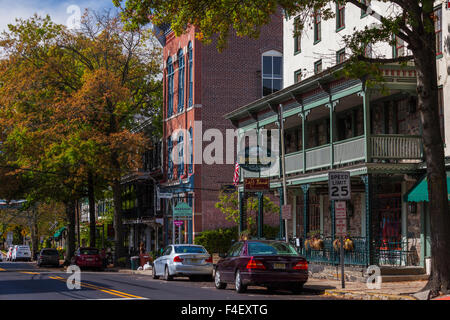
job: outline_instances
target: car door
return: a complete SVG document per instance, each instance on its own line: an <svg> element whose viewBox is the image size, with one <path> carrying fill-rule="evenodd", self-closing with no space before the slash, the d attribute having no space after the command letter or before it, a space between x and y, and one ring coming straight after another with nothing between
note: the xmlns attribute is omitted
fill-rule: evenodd
<svg viewBox="0 0 450 320"><path fill-rule="evenodd" d="M171 246L166 246L168 247L164 248L162 255L156 259L154 263L156 271L156 275L163 275L164 271L165 263L166 260L167 262L167 254L170 254L171 250Z"/></svg>
<svg viewBox="0 0 450 320"><path fill-rule="evenodd" d="M226 257L221 264L221 268L218 270L221 272L222 278L224 282L233 282L234 280L234 270L235 260L236 258L239 254L241 249L242 249L243 244L242 242L238 242L233 245L228 252Z"/></svg>

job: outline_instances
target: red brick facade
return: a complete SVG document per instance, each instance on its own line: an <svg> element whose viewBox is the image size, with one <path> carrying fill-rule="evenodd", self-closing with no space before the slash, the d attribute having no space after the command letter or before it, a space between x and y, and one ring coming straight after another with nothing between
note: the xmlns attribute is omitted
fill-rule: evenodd
<svg viewBox="0 0 450 320"><path fill-rule="evenodd" d="M180 178L177 173L177 165L174 165L173 180L168 181L168 139L174 130L181 128L187 130L194 127L194 121L202 121L202 136L207 129L213 128L219 129L225 138L225 129L234 129L228 120L224 120L224 115L240 106L247 104L262 97L262 54L270 50L275 50L282 53L283 29L282 14L273 16L271 23L262 28L259 39L254 39L230 37L227 48L220 54L214 44L205 45L195 38L194 27L186 33L176 38L172 32L166 38L164 49L164 139L164 179L161 183L162 187L175 186L179 184ZM233 180L234 165L218 164L194 164L193 172L194 176L194 191L192 191L194 212L193 226L194 234L206 230L232 226L225 219L223 214L215 207L218 197L220 187L224 184L231 184ZM167 62L168 58L177 54L180 49L185 49L185 69L184 108L182 112L177 113L178 100L178 60L174 65L174 90L173 105L174 115L168 118L168 91ZM193 104L192 108L187 108L189 87L188 80L187 48L192 41L193 63ZM189 175L187 163L184 170L185 175L180 177L185 182ZM195 150L197 141L196 137L199 133L194 132L193 145ZM211 142L203 142L202 151ZM186 149L189 145L189 141L184 140ZM274 217L274 222L279 218Z"/></svg>

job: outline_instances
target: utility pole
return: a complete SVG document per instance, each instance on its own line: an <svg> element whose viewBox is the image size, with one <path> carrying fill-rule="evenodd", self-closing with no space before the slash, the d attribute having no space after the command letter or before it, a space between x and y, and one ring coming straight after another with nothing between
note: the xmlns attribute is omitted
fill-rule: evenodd
<svg viewBox="0 0 450 320"><path fill-rule="evenodd" d="M285 153L284 132L284 126L283 109L283 105L279 104L280 109L280 113L279 117L280 121L280 125L281 151L282 169L283 185L283 205L287 205L287 194L285 164ZM288 234L287 223L287 219L284 219L285 229L285 241L288 242Z"/></svg>

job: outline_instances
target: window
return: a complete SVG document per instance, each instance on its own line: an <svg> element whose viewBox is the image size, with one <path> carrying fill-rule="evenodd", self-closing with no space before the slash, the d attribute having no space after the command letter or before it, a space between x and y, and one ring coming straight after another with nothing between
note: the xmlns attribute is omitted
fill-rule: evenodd
<svg viewBox="0 0 450 320"><path fill-rule="evenodd" d="M321 40L321 16L319 12L315 12L314 15L314 44L315 44Z"/></svg>
<svg viewBox="0 0 450 320"><path fill-rule="evenodd" d="M370 2L372 1L368 0L361 0L361 3L366 5L369 6L370 6ZM363 18L367 16L367 11L366 11L362 9L361 10L361 18Z"/></svg>
<svg viewBox="0 0 450 320"><path fill-rule="evenodd" d="M364 56L368 58L372 58L372 44L370 43L368 44L367 45L364 50Z"/></svg>
<svg viewBox="0 0 450 320"><path fill-rule="evenodd" d="M252 256L265 255L281 255L298 256L296 249L290 244L283 242L271 242L267 243L263 242L248 242L248 255Z"/></svg>
<svg viewBox="0 0 450 320"><path fill-rule="evenodd" d="M168 103L167 114L170 118L173 114L173 106L174 86L174 70L171 57L170 56L167 62L168 84Z"/></svg>
<svg viewBox="0 0 450 320"><path fill-rule="evenodd" d="M190 158L189 169L189 173L193 173L193 131L192 126L189 130L189 144Z"/></svg>
<svg viewBox="0 0 450 320"><path fill-rule="evenodd" d="M192 75L193 67L193 57L192 46L192 42L189 42L188 49L188 70L189 74L188 77L189 86L188 93L189 97L188 101L188 105L190 108L193 104L193 73Z"/></svg>
<svg viewBox="0 0 450 320"><path fill-rule="evenodd" d="M184 175L184 138L182 134L181 133L178 139L178 149L179 153L178 155L179 159L178 170L178 177Z"/></svg>
<svg viewBox="0 0 450 320"><path fill-rule="evenodd" d="M175 246L175 253L207 253L206 249L200 246Z"/></svg>
<svg viewBox="0 0 450 320"><path fill-rule="evenodd" d="M282 56L280 52L274 51L269 51L271 52L264 53L262 59L263 79L263 96L268 95L280 90L282 87Z"/></svg>
<svg viewBox="0 0 450 320"><path fill-rule="evenodd" d="M442 7L440 6L434 10L435 29L436 39L436 55L442 55Z"/></svg>
<svg viewBox="0 0 450 320"><path fill-rule="evenodd" d="M294 83L297 83L301 81L302 75L302 71L301 69L294 72Z"/></svg>
<svg viewBox="0 0 450 320"><path fill-rule="evenodd" d="M314 65L314 73L316 74L322 72L322 60L319 60L315 62Z"/></svg>
<svg viewBox="0 0 450 320"><path fill-rule="evenodd" d="M342 50L337 51L336 56L336 63L339 64L344 62L345 60L345 49L340 49Z"/></svg>
<svg viewBox="0 0 450 320"><path fill-rule="evenodd" d="M295 29L294 38L294 54L300 53L301 51L301 34L298 25L300 23L299 18L298 16L294 21L294 31Z"/></svg>
<svg viewBox="0 0 450 320"><path fill-rule="evenodd" d="M179 68L178 73L179 71L178 82L178 112L182 112L184 108L184 96L185 70L185 66L183 50L181 49L180 48L178 55L178 60Z"/></svg>
<svg viewBox="0 0 450 320"><path fill-rule="evenodd" d="M168 142L168 178L170 181L173 177L173 167L172 152L173 146L171 137L169 137Z"/></svg>
<svg viewBox="0 0 450 320"><path fill-rule="evenodd" d="M336 4L336 31L338 31L342 30L345 26L345 5L337 3Z"/></svg>

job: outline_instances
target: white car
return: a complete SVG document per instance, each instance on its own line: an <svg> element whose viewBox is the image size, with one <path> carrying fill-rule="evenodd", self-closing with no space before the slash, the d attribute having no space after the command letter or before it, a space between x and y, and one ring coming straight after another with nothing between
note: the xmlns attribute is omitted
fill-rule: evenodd
<svg viewBox="0 0 450 320"><path fill-rule="evenodd" d="M12 255L12 261L23 260L27 261L31 261L31 251L29 246L25 245L16 245L13 250Z"/></svg>
<svg viewBox="0 0 450 320"><path fill-rule="evenodd" d="M157 279L162 276L167 282L178 276L189 276L192 280L196 278L203 278L206 280L212 280L213 268L213 262L212 257L203 246L187 244L177 244L173 245L170 245L165 248L161 256L156 259L153 263L153 278Z"/></svg>

